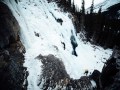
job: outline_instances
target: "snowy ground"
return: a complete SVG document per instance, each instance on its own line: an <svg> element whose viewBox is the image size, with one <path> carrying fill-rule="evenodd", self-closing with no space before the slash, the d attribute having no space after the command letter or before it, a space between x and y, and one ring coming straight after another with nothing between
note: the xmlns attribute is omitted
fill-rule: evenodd
<svg viewBox="0 0 120 90"><path fill-rule="evenodd" d="M25 61L24 66L28 68L27 69L29 73L28 80L28 90L39 90L39 88L37 85L38 80L41 73L41 67L42 63L38 60L34 58L40 54L45 55L52 54L61 59L63 62L65 66L67 73L71 76L69 77L77 79L81 77L80 76L84 75L84 71L87 69L90 73L91 72L95 69L101 70L104 64L103 63L106 58L107 60L112 52L111 50L104 50L103 48L96 46L95 45L96 49L90 43L84 44L79 37L75 35L75 31L71 18L68 17L70 13L65 13L60 10L55 3L49 3L48 4L46 0L29 0L22 0L17 5L14 1L14 0L10 2L6 0L7 1L5 3L9 6L19 23L21 28L21 39L26 48ZM71 35L72 35L71 32L72 30L78 44L78 46L76 49L76 51L78 55L78 57L72 55L72 47L70 39ZM53 16L53 14L56 18L60 18L63 20L63 24L61 25L57 22ZM65 44L66 49L64 51L63 44L60 42L64 42ZM36 36L35 33L39 33L39 37Z"/></svg>

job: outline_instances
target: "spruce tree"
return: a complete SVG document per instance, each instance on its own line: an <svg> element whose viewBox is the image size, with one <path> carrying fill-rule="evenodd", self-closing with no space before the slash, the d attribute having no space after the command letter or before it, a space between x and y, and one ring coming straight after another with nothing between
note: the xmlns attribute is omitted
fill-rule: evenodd
<svg viewBox="0 0 120 90"><path fill-rule="evenodd" d="M82 0L82 5L81 10L82 8L82 14L85 14L85 2L86 1Z"/></svg>
<svg viewBox="0 0 120 90"><path fill-rule="evenodd" d="M102 8L102 6L100 6L98 13L99 14L101 14Z"/></svg>
<svg viewBox="0 0 120 90"><path fill-rule="evenodd" d="M70 9L72 4L71 1L71 0L67 0L69 7Z"/></svg>
<svg viewBox="0 0 120 90"><path fill-rule="evenodd" d="M90 14L92 14L94 10L94 0L92 0L92 3L90 9Z"/></svg>
<svg viewBox="0 0 120 90"><path fill-rule="evenodd" d="M82 33L83 33L83 32L85 28L84 28L85 16L85 2L86 1L82 0L81 12L80 19L80 29Z"/></svg>
<svg viewBox="0 0 120 90"><path fill-rule="evenodd" d="M75 5L74 0L73 0L73 4L72 9L73 7L73 13L75 13Z"/></svg>

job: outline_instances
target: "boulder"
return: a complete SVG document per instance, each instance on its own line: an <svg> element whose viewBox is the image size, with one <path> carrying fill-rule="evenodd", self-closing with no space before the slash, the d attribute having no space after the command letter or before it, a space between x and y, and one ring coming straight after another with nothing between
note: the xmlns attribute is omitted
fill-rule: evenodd
<svg viewBox="0 0 120 90"><path fill-rule="evenodd" d="M92 74L90 75L90 79L94 80L97 86L97 89L99 90L101 88L100 77L101 73L97 70L94 70Z"/></svg>

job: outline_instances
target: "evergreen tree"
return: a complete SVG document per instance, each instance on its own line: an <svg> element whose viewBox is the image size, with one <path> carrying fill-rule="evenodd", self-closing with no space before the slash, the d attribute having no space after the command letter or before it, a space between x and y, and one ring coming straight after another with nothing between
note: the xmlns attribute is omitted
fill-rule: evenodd
<svg viewBox="0 0 120 90"><path fill-rule="evenodd" d="M82 5L81 10L82 8L82 14L85 14L85 2L86 1L82 0Z"/></svg>
<svg viewBox="0 0 120 90"><path fill-rule="evenodd" d="M85 2L86 1L82 0L81 12L80 19L80 29L82 33L83 33L83 32L85 28L84 28L85 16Z"/></svg>
<svg viewBox="0 0 120 90"><path fill-rule="evenodd" d="M75 12L75 5L74 0L73 1L73 6L72 4L73 12L74 14Z"/></svg>
<svg viewBox="0 0 120 90"><path fill-rule="evenodd" d="M72 4L71 0L68 0L69 6L70 9Z"/></svg>
<svg viewBox="0 0 120 90"><path fill-rule="evenodd" d="M92 14L94 10L94 0L92 0L92 3L90 9L90 14Z"/></svg>
<svg viewBox="0 0 120 90"><path fill-rule="evenodd" d="M99 14L101 14L102 8L102 6L100 6L98 13Z"/></svg>

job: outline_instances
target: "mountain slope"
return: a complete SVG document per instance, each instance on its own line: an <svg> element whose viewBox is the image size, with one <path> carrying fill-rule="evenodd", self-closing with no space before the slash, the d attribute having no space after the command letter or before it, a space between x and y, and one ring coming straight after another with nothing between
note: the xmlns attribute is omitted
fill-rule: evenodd
<svg viewBox="0 0 120 90"><path fill-rule="evenodd" d="M29 71L28 82L28 90L39 90L38 81L39 83L40 76L42 72L42 66L41 68L42 62L39 60L35 58L41 54L42 55L47 55L51 54L55 56L60 59L64 63L66 71L71 78L78 79L83 75L86 69L89 71L89 74L95 69L101 70L104 64L102 63L104 62L109 58L112 52L111 50L104 50L103 48L96 46L89 44L91 43L87 43L85 44L79 37L79 35L76 36L76 32L73 25L72 20L73 19L69 17L73 17L70 13L66 13L62 12L62 9L58 8L55 2L48 3L47 0L30 0L32 1L26 0L21 0L18 4L14 1L11 1L7 0L3 2L5 3L9 6L19 23L21 28L21 39L26 49L24 66L27 67L28 73ZM76 56L74 55L74 51L73 46L71 43L71 37L75 38L74 39L74 43L77 43L78 45L76 48Z"/></svg>
<svg viewBox="0 0 120 90"><path fill-rule="evenodd" d="M118 4L116 3L120 3L120 0L105 0L104 2L100 3L99 4L94 6L94 11L98 11L100 7L102 7L102 11L106 11L107 9L108 8L113 5ZM86 10L89 11L91 9L89 8Z"/></svg>

